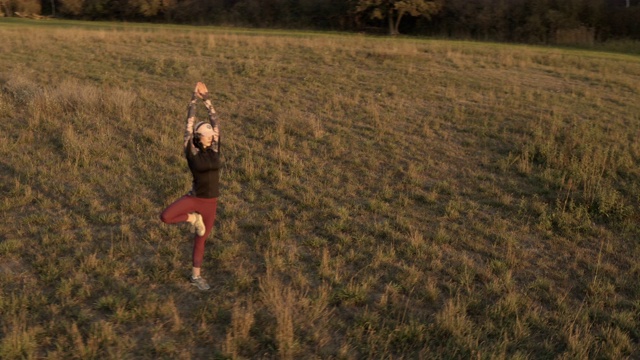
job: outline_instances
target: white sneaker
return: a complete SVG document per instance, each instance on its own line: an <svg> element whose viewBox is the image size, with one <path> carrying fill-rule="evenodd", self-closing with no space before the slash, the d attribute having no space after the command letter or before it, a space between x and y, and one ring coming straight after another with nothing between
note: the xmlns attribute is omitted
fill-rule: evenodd
<svg viewBox="0 0 640 360"><path fill-rule="evenodd" d="M210 289L210 287L206 281L206 280L199 276L200 277L195 278L192 276L191 275L190 280L191 284L197 287L199 288L197 289L204 291Z"/></svg>
<svg viewBox="0 0 640 360"><path fill-rule="evenodd" d="M194 213L195 217L195 221L192 225L192 231L194 231L198 236L202 236L204 235L206 231L206 227L203 221L203 220L202 216L198 213Z"/></svg>

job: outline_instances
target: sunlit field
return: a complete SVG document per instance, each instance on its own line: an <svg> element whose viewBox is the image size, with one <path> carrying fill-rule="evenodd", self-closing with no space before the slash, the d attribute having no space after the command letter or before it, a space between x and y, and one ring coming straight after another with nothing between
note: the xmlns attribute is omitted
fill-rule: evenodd
<svg viewBox="0 0 640 360"><path fill-rule="evenodd" d="M438 359L612 359L640 357L640 56L516 45L334 34L267 32L198 27L173 27L0 20L0 359L158 359ZM191 177L181 151L187 104L196 81L206 82L220 116L224 165L216 226L206 245L203 275L213 287L204 293L189 284L192 245L188 225L163 225L159 212L190 189Z"/></svg>

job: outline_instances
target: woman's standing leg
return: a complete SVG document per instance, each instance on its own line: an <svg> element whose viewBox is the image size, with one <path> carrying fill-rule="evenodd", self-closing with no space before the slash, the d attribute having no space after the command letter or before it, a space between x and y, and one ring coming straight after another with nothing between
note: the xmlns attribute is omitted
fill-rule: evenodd
<svg viewBox="0 0 640 360"><path fill-rule="evenodd" d="M203 259L205 243L206 239L211 233L215 219L217 207L217 199L200 199L198 210L202 216L205 224L205 233L201 236L196 236L194 239L193 254L193 264L191 280L192 284L196 286L201 290L207 290L210 288L207 282L201 276L201 267Z"/></svg>
<svg viewBox="0 0 640 360"><path fill-rule="evenodd" d="M160 216L162 221L168 224L172 224L186 221L192 223L196 220L194 218L197 212L202 218L204 234L200 236L196 234L194 238L193 251L192 259L193 265L191 281L195 285L201 290L205 290L209 289L209 285L200 276L206 238L210 235L215 221L217 206L217 199L203 199L185 195L167 207Z"/></svg>
<svg viewBox="0 0 640 360"><path fill-rule="evenodd" d="M202 216L206 229L204 235L195 237L193 251L193 266L198 272L195 276L199 275L199 272L203 260L205 241L207 237L208 237L212 230L215 220L217 208L217 199L199 199L200 203L196 211L198 211Z"/></svg>

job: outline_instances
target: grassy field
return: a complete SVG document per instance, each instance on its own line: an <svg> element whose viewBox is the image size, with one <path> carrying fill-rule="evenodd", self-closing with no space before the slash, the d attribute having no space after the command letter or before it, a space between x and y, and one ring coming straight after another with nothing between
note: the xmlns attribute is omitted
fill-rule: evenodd
<svg viewBox="0 0 640 360"><path fill-rule="evenodd" d="M355 35L253 32L211 28L113 25L0 20L0 359L123 359L132 358L193 359L258 358L299 359L433 358L458 359L614 359L640 356L640 57L616 53L436 40L373 38ZM202 293L189 284L191 244L187 226L161 224L158 213L190 188L190 176L180 150L187 104L195 81L207 83L221 117L225 167L217 222L206 248L203 272L213 289Z"/></svg>

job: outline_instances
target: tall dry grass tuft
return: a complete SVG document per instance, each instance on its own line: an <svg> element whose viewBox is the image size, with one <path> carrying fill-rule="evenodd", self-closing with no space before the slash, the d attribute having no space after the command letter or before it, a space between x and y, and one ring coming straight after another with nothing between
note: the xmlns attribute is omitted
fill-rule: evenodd
<svg viewBox="0 0 640 360"><path fill-rule="evenodd" d="M631 174L635 171L628 167L628 145L617 141L625 135L619 134L607 135L613 142L608 141L591 127L586 120L572 119L569 123L553 121L550 131L545 118L543 121L532 127L533 137L531 141L524 143L518 164L519 170L525 174L537 173L541 171L546 171L545 177L551 187L558 189L558 201L561 205L559 210L563 213L568 210L567 204L571 204L577 212L583 205L592 216L609 221L624 223L634 217L638 210L628 203L618 189L617 173Z"/></svg>
<svg viewBox="0 0 640 360"><path fill-rule="evenodd" d="M18 314L5 314L3 323L3 338L0 344L0 356L4 359L32 359L37 357L38 349L38 343L37 338L43 329L40 327L33 327L27 326L27 317L26 310Z"/></svg>
<svg viewBox="0 0 640 360"><path fill-rule="evenodd" d="M294 358L298 350L296 347L296 340L294 324L294 319L300 315L298 305L300 294L288 286L286 286L267 269L267 274L261 279L260 284L262 295L262 300L265 304L275 319L275 329L273 330L278 352L278 357L285 359L290 359Z"/></svg>
<svg viewBox="0 0 640 360"><path fill-rule="evenodd" d="M445 303L443 308L435 315L438 336L441 336L445 344L456 344L460 348L462 353L472 354L478 345L477 335L474 332L474 326L467 315L468 306L463 300L459 298L451 298Z"/></svg>
<svg viewBox="0 0 640 360"><path fill-rule="evenodd" d="M235 302L231 314L231 325L227 332L223 349L223 351L234 359L239 357L242 347L251 341L250 332L255 320L255 316L251 300L244 302Z"/></svg>

